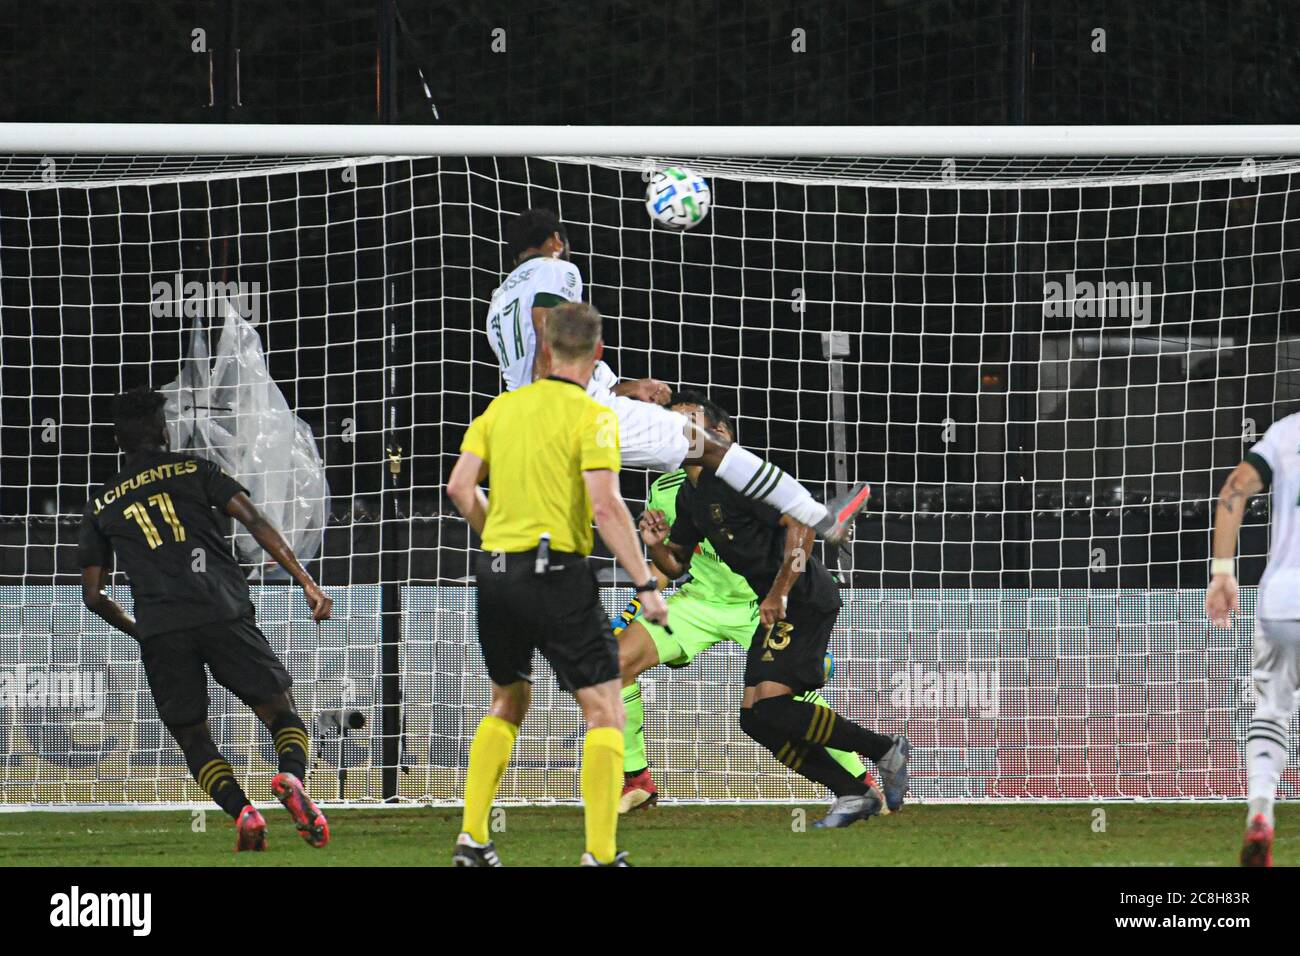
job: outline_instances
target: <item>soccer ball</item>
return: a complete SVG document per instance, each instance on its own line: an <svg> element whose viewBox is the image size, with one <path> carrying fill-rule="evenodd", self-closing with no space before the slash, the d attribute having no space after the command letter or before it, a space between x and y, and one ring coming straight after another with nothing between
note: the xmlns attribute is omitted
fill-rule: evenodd
<svg viewBox="0 0 1300 956"><path fill-rule="evenodd" d="M646 209L653 220L669 228L687 230L699 224L706 217L711 201L711 192L708 183L700 176L686 169L670 167L655 173L649 181L646 192Z"/></svg>

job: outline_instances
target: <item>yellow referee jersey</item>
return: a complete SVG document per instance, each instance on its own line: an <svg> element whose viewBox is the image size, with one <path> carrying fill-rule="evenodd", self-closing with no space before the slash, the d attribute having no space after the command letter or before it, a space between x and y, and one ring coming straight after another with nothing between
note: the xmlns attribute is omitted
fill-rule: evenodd
<svg viewBox="0 0 1300 956"><path fill-rule="evenodd" d="M489 464L488 510L482 541L484 550L511 553L535 549L542 533L549 533L553 550L587 555L592 550L592 505L581 472L592 470L618 471L621 460L616 413L592 399L580 385L560 378L547 378L498 396L468 428L460 450L477 456Z"/></svg>

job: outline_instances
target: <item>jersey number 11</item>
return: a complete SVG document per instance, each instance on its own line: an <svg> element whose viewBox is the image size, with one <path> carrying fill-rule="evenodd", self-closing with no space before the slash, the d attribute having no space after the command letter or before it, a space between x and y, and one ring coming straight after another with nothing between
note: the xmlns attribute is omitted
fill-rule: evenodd
<svg viewBox="0 0 1300 956"><path fill-rule="evenodd" d="M155 549L163 543L157 527L143 504L136 502L124 509L124 514L133 518L140 527L150 548ZM156 506L171 529L175 541L180 542L186 540L185 530L174 509L171 496L164 492L148 497L148 504Z"/></svg>

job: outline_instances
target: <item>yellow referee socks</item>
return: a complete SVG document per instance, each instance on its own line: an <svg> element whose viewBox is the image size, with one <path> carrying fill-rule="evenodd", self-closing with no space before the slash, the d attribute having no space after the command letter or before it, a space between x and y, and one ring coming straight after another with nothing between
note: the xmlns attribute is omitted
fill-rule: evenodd
<svg viewBox="0 0 1300 956"><path fill-rule="evenodd" d="M612 727L590 728L585 736L581 778L581 790L585 809L586 849L600 863L612 863L617 853L616 833L618 818L618 804L622 788L623 772L624 740L622 732Z"/></svg>
<svg viewBox="0 0 1300 956"><path fill-rule="evenodd" d="M465 801L462 828L476 843L483 844L490 842L489 829L489 816L500 782L508 763L519 728L500 718L488 714L479 724L471 746L465 788Z"/></svg>

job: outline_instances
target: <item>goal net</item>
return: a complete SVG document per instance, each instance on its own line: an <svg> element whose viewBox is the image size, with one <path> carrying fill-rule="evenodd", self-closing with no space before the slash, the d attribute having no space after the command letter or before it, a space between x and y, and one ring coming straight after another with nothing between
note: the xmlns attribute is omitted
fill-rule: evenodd
<svg viewBox="0 0 1300 956"><path fill-rule="evenodd" d="M308 505L325 516L313 567L336 601L333 620L314 625L300 594L246 554L260 625L296 679L295 694L313 735L310 789L323 802L459 801L471 736L490 693L476 643L470 533L441 491L467 424L501 389L483 318L504 271L502 221L529 205L559 211L592 302L605 314L609 364L624 378L653 377L706 392L736 415L739 440L825 495L852 478L872 482L875 495L839 568L845 598L825 697L848 718L913 740L913 797L934 800L1241 797L1253 602L1267 544L1267 496L1254 500L1241 538L1242 615L1230 631L1210 628L1202 613L1213 499L1226 472L1300 394L1300 350L1292 298L1300 245L1299 160L1231 157L746 159L714 157L122 157L0 156L0 806L204 804L150 699L135 644L81 607L75 541L86 496L117 468L107 401L120 389L217 369L235 338L260 346L261 377L237 370L227 395L197 391L173 415L220 417L232 396L269 380L314 443L325 480ZM643 675L648 757L666 801L809 801L826 795L777 764L737 728L743 652L721 643L686 668ZM501 802L578 801L581 716L539 659L533 705L502 787ZM274 750L248 709L212 685L213 735L255 800L268 798ZM714 201L707 220L686 234L653 227L643 207L646 173L672 162L708 178ZM632 592L598 556L606 608L616 614ZM636 513L653 475L625 470L622 491ZM267 482L291 513L306 484ZM113 594L129 608L129 589L117 574Z"/></svg>

